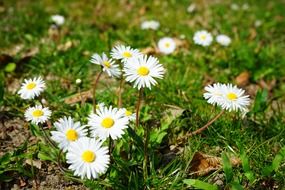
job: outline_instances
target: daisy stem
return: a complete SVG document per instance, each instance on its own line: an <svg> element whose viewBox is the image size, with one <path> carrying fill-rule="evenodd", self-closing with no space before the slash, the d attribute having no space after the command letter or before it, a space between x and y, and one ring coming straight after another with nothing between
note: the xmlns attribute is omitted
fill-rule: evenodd
<svg viewBox="0 0 285 190"><path fill-rule="evenodd" d="M204 125L204 126L193 132L189 133L186 134L186 137L189 137L194 135L199 134L205 130L215 121L220 117L221 117L221 116L224 112L224 110L222 110L222 111L209 121L208 122L208 123Z"/></svg>
<svg viewBox="0 0 285 190"><path fill-rule="evenodd" d="M94 113L96 109L96 88L100 78L103 72L103 71L102 69L98 75L97 75L93 88L93 103Z"/></svg>
<svg viewBox="0 0 285 190"><path fill-rule="evenodd" d="M143 88L142 87L139 91L139 95L136 108L136 128L138 128L139 124L139 113L141 101L143 92Z"/></svg>
<svg viewBox="0 0 285 190"><path fill-rule="evenodd" d="M55 148L57 148L57 147L51 140L48 135L45 131L40 125L39 127L42 131L44 135L43 135L45 139L45 141Z"/></svg>
<svg viewBox="0 0 285 190"><path fill-rule="evenodd" d="M148 151L149 135L149 127L147 124L145 127L145 133L144 137L145 135L144 148L144 154L143 169L143 174L145 182L146 182L146 181L148 177L148 162L149 164L148 157Z"/></svg>
<svg viewBox="0 0 285 190"><path fill-rule="evenodd" d="M61 165L61 159L62 151L60 148L60 150L57 157L57 163L59 168L62 172L66 172L68 170Z"/></svg>
<svg viewBox="0 0 285 190"><path fill-rule="evenodd" d="M109 154L111 155L113 144L113 139L112 141L111 137L109 137Z"/></svg>
<svg viewBox="0 0 285 190"><path fill-rule="evenodd" d="M124 84L124 80L122 75L121 77L120 84L118 92L118 108L121 108L122 106L122 89Z"/></svg>

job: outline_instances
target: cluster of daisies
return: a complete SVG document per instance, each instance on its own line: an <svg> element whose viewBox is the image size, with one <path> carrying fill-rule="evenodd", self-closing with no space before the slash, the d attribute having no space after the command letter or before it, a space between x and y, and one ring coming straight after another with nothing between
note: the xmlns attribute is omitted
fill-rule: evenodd
<svg viewBox="0 0 285 190"><path fill-rule="evenodd" d="M111 59L104 53L100 55L96 53L92 55L90 62L101 66L102 70L107 73L111 77L120 78L124 77L127 82L133 83L134 88L138 88L139 89L147 87L147 88L152 89L150 88L158 83L155 79L162 79L165 72L165 70L158 60L158 59L152 56L143 55L138 49L131 48L130 46L118 45L112 49L111 54Z"/></svg>
<svg viewBox="0 0 285 190"><path fill-rule="evenodd" d="M213 38L212 34L205 30L203 30L195 32L193 39L195 44L200 45L205 47L211 45L212 41L213 43ZM223 46L227 46L230 45L231 41L230 37L226 36L228 35L221 34L216 36L216 42Z"/></svg>
<svg viewBox="0 0 285 190"><path fill-rule="evenodd" d="M104 141L109 138L115 140L121 138L125 131L124 131L135 118L135 114L124 108L114 108L106 106L102 103L101 103L96 106L96 112L92 113L88 116L88 125L83 125L70 117L63 117L53 124L55 130L51 132L51 139L58 143L58 147L64 152L66 153L66 159L68 164L70 164L69 169L74 170L74 175L90 178L96 178L107 170L110 160L108 148L103 146ZM28 100L29 99L34 99L39 96L45 90L45 83L42 78L38 77L39 78L27 79L24 80L18 93L22 99ZM41 105L37 105L28 108L25 112L25 119L30 122L37 125L47 122L50 118L52 112L48 108Z"/></svg>
<svg viewBox="0 0 285 190"><path fill-rule="evenodd" d="M248 107L250 103L250 99L248 95L245 95L245 91L231 84L227 84L215 83L216 84L206 86L205 89L204 97L207 101L209 103L213 105L216 105L220 106L223 110L232 111L240 111L244 113L248 112Z"/></svg>

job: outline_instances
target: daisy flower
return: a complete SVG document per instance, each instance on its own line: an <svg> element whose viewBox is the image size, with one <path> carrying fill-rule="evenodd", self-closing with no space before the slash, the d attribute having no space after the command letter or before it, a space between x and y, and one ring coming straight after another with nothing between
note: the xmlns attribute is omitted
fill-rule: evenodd
<svg viewBox="0 0 285 190"><path fill-rule="evenodd" d="M141 24L141 29L145 30L149 29L153 30L157 30L160 26L160 23L158 21L154 20L146 20L148 21L143 21Z"/></svg>
<svg viewBox="0 0 285 190"><path fill-rule="evenodd" d="M115 140L121 137L124 133L124 129L128 127L129 126L127 126L129 122L127 117L121 112L116 108L109 107L102 107L97 110L96 109L96 114L93 113L89 115L88 121L88 125L91 126L92 133L93 137L97 137L102 140L104 140L110 136L111 138Z"/></svg>
<svg viewBox="0 0 285 190"><path fill-rule="evenodd" d="M113 48L112 49L111 54L112 58L116 59L121 60L124 62L125 62L131 58L135 58L141 56L142 54L138 49L134 49L129 46L119 45L118 45Z"/></svg>
<svg viewBox="0 0 285 190"><path fill-rule="evenodd" d="M54 125L57 131L51 131L52 137L51 135L51 139L58 143L60 148L61 149L65 152L71 144L75 142L80 138L87 136L87 129L86 129L82 126L81 126L80 122L74 122L74 120L70 117L64 117L60 119L59 118L58 122L55 122Z"/></svg>
<svg viewBox="0 0 285 190"><path fill-rule="evenodd" d="M85 176L89 179L94 178L98 178L100 174L101 174L105 173L110 163L110 157L108 153L108 148L106 147L102 147L102 142L93 138L84 137L79 139L77 141L69 145L68 151L66 155L67 163L70 164L69 169L73 170L74 171L74 175L79 176L83 179Z"/></svg>
<svg viewBox="0 0 285 190"><path fill-rule="evenodd" d="M36 105L36 106L28 108L25 112L25 119L28 121L30 121L35 124L43 123L47 121L50 117L51 115L51 111L47 107L45 108L40 105Z"/></svg>
<svg viewBox="0 0 285 190"><path fill-rule="evenodd" d="M115 64L115 63L112 59L108 59L108 58L105 53L104 54L103 52L101 57L99 54L93 54L91 58L90 62L95 64L103 66L102 67L104 72L105 72L111 77L119 77L121 74L121 72L119 68L119 65Z"/></svg>
<svg viewBox="0 0 285 190"><path fill-rule="evenodd" d="M242 112L246 110L250 103L250 100L248 95L245 95L245 91L242 89L237 88L237 86L233 86L232 84L228 84L226 85L222 85L221 90L222 95L223 93L223 99L220 104L221 107L226 110L231 111L236 111L241 110Z"/></svg>
<svg viewBox="0 0 285 190"><path fill-rule="evenodd" d="M163 37L165 38L161 38L158 43L158 47L160 52L164 54L170 54L174 52L176 48L176 44L174 40L173 39L168 37Z"/></svg>
<svg viewBox="0 0 285 190"><path fill-rule="evenodd" d="M216 38L216 40L220 45L224 46L228 46L231 42L231 39L226 35L220 34L222 35L218 35Z"/></svg>
<svg viewBox="0 0 285 190"><path fill-rule="evenodd" d="M193 39L195 44L197 44L203 46L208 46L212 43L213 39L212 35L208 32L205 30L200 30L202 31L197 31L194 35Z"/></svg>
<svg viewBox="0 0 285 190"><path fill-rule="evenodd" d="M205 92L203 96L204 96L205 99L207 99L207 102L214 105L218 104L222 101L223 95L221 91L222 85L223 84L217 83L215 84L206 86L205 89L206 92Z"/></svg>
<svg viewBox="0 0 285 190"><path fill-rule="evenodd" d="M156 85L157 83L155 79L153 78L159 78L159 79L163 78L163 76L165 71L162 65L160 64L159 63L158 59L151 56L147 57L148 56L142 56L140 57L128 60L126 64L125 65L124 70L126 78L126 81L130 82L134 82L134 88L136 88L140 89L146 87L150 88L151 90L151 85Z"/></svg>
<svg viewBox="0 0 285 190"><path fill-rule="evenodd" d="M22 99L32 99L40 95L41 92L44 91L45 86L45 82L43 81L41 77L36 77L38 78L29 79L25 79L21 86L21 88L18 92L18 93Z"/></svg>
<svg viewBox="0 0 285 190"><path fill-rule="evenodd" d="M136 115L137 114L133 113L125 108L121 108L120 110L125 116L126 117L130 120L128 121L134 121L136 119Z"/></svg>
<svg viewBox="0 0 285 190"><path fill-rule="evenodd" d="M65 18L61 15L53 15L52 14L51 19L56 25L60 26L64 24L65 20Z"/></svg>

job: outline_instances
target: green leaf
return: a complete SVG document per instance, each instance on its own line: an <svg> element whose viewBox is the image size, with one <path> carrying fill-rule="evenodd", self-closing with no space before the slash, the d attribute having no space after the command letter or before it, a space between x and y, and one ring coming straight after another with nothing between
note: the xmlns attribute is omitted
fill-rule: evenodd
<svg viewBox="0 0 285 190"><path fill-rule="evenodd" d="M273 171L277 171L281 164L281 163L285 158L285 146L283 147L282 147L278 154L277 154L273 160L271 165L265 166L262 171L262 175L267 176L269 176Z"/></svg>
<svg viewBox="0 0 285 190"><path fill-rule="evenodd" d="M4 70L6 71L4 72L9 72L9 73L13 72L16 68L16 64L14 63L10 63L8 64L7 64Z"/></svg>
<svg viewBox="0 0 285 190"><path fill-rule="evenodd" d="M284 146L275 157L272 163L272 169L275 171L277 171L281 163L285 158L285 146Z"/></svg>
<svg viewBox="0 0 285 190"><path fill-rule="evenodd" d="M230 160L226 154L227 153L223 153L222 156L223 169L225 173L226 179L228 183L232 181L233 177L232 165L231 164Z"/></svg>
<svg viewBox="0 0 285 190"><path fill-rule="evenodd" d="M250 183L254 183L253 182L255 179L254 173L251 170L249 164L249 160L245 152L246 151L242 151L241 157L240 157L242 162L242 166L245 173L244 173L247 178L250 182Z"/></svg>
<svg viewBox="0 0 285 190"><path fill-rule="evenodd" d="M140 150L141 151L143 151L142 148L144 145L142 138L136 134L134 130L130 127L127 128L128 133L133 140L134 140L135 144Z"/></svg>
<svg viewBox="0 0 285 190"><path fill-rule="evenodd" d="M268 91L266 90L259 90L256 95L255 101L254 102L254 106L252 110L253 113L263 112L267 107L268 93Z"/></svg>
<svg viewBox="0 0 285 190"><path fill-rule="evenodd" d="M4 97L4 78L3 73L0 73L0 106L2 104Z"/></svg>
<svg viewBox="0 0 285 190"><path fill-rule="evenodd" d="M231 185L231 189L234 190L243 190L242 184L241 186L238 182L232 182Z"/></svg>
<svg viewBox="0 0 285 190"><path fill-rule="evenodd" d="M193 187L204 190L217 190L219 189L218 186L210 184L209 183L194 179L186 179L182 181L184 182L184 183Z"/></svg>

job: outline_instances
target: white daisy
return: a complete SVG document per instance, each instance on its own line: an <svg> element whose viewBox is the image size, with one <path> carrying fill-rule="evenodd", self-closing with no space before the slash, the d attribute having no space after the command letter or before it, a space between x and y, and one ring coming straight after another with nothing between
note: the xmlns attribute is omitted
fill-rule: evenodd
<svg viewBox="0 0 285 190"><path fill-rule="evenodd" d="M145 30L149 29L156 30L160 27L160 23L158 21L154 20L146 20L148 21L143 21L141 24L141 29Z"/></svg>
<svg viewBox="0 0 285 190"><path fill-rule="evenodd" d="M125 108L122 108L118 111L121 111L129 120L130 121L134 121L136 118L136 113L132 113L132 112Z"/></svg>
<svg viewBox="0 0 285 190"><path fill-rule="evenodd" d="M216 40L220 45L224 46L228 46L231 42L230 36L229 38L227 35L220 34L222 35L218 35L216 38Z"/></svg>
<svg viewBox="0 0 285 190"><path fill-rule="evenodd" d="M142 54L138 49L134 49L129 46L119 45L118 45L113 48L112 49L111 54L112 58L116 59L121 60L124 62L125 62L131 58L135 58L141 56Z"/></svg>
<svg viewBox="0 0 285 190"><path fill-rule="evenodd" d="M54 125L55 126L57 131L51 131L52 137L51 135L51 139L58 143L61 150L66 151L70 145L71 144L77 141L79 138L87 136L87 129L86 129L82 126L81 126L80 122L74 122L74 120L70 117L64 117L60 119L59 118L58 122L55 122Z"/></svg>
<svg viewBox="0 0 285 190"><path fill-rule="evenodd" d="M124 133L124 129L128 127L128 118L121 112L116 108L108 107L110 108L104 107L102 107L97 110L96 109L96 114L93 113L89 115L88 121L88 125L92 126L91 127L93 137L97 137L102 140L104 140L110 136L111 138L115 140L121 137Z"/></svg>
<svg viewBox="0 0 285 190"><path fill-rule="evenodd" d="M173 39L168 37L163 37L165 38L161 38L158 43L158 47L160 52L164 54L170 54L174 52L176 48L176 44L174 40Z"/></svg>
<svg viewBox="0 0 285 190"><path fill-rule="evenodd" d="M43 78L39 77L37 78L29 79L25 79L21 86L21 88L18 92L18 93L22 99L32 99L40 95L41 92L44 91L45 87L45 82L41 79Z"/></svg>
<svg viewBox="0 0 285 190"><path fill-rule="evenodd" d="M93 54L91 58L90 62L99 65L101 65L103 69L103 71L107 72L107 74L111 77L119 77L121 75L121 71L120 70L119 65L115 64L115 63L112 59L108 59L107 55L104 53L103 52L101 57L99 54Z"/></svg>
<svg viewBox="0 0 285 190"><path fill-rule="evenodd" d="M205 89L206 92L205 92L203 96L204 96L205 99L207 99L207 102L214 105L218 104L222 101L223 95L222 97L221 87L222 89L222 84L218 83L214 83L216 84L206 86Z"/></svg>
<svg viewBox="0 0 285 190"><path fill-rule="evenodd" d="M93 138L83 137L69 146L68 151L66 155L67 163L71 164L68 168L74 171L74 175L79 176L83 179L85 176L89 179L94 178L98 178L100 174L101 174L105 173L110 163L110 157L108 153L108 148L106 147L102 147L102 142Z"/></svg>
<svg viewBox="0 0 285 190"><path fill-rule="evenodd" d="M226 85L222 85L221 90L222 95L223 93L223 99L220 104L221 107L226 110L231 111L237 111L239 110L243 112L246 110L250 103L250 100L248 95L244 95L245 93L246 92L242 89L237 88L237 86L233 86L232 84L228 84Z"/></svg>
<svg viewBox="0 0 285 190"><path fill-rule="evenodd" d="M194 35L193 39L195 44L197 44L203 46L208 46L212 43L213 39L212 35L208 32L205 30L201 30L203 31L197 31Z"/></svg>
<svg viewBox="0 0 285 190"><path fill-rule="evenodd" d="M65 18L61 15L53 15L52 14L51 19L56 25L60 26L64 24L65 20Z"/></svg>
<svg viewBox="0 0 285 190"><path fill-rule="evenodd" d="M25 112L25 119L28 121L30 121L35 124L43 123L47 121L49 119L51 115L51 112L48 107L44 108L40 105L36 105L36 106L28 108Z"/></svg>
<svg viewBox="0 0 285 190"><path fill-rule="evenodd" d="M125 65L124 70L126 78L126 81L130 82L134 82L134 88L138 87L138 89L142 88L147 87L151 89L151 85L156 85L157 83L155 79L153 78L159 78L159 79L163 78L164 73L165 71L162 65L160 64L159 63L158 59L151 56L147 57L148 56L142 56L140 57L128 60L126 64Z"/></svg>

